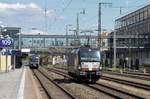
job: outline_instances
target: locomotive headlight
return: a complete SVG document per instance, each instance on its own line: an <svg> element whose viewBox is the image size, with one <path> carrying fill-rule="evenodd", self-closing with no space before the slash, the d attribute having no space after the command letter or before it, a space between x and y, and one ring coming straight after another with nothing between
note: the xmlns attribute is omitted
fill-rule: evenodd
<svg viewBox="0 0 150 99"><path fill-rule="evenodd" d="M99 69L102 70L102 66L100 66Z"/></svg>
<svg viewBox="0 0 150 99"><path fill-rule="evenodd" d="M81 66L78 66L78 69L81 70Z"/></svg>

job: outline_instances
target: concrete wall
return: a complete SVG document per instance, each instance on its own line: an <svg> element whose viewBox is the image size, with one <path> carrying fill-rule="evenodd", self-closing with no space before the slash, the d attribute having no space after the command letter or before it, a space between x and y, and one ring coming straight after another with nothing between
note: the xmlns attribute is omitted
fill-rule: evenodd
<svg viewBox="0 0 150 99"><path fill-rule="evenodd" d="M6 70L6 56L0 56L0 62L1 70L2 72Z"/></svg>
<svg viewBox="0 0 150 99"><path fill-rule="evenodd" d="M7 72L12 68L11 63L12 63L11 58L11 56L1 55L0 56L0 72Z"/></svg>

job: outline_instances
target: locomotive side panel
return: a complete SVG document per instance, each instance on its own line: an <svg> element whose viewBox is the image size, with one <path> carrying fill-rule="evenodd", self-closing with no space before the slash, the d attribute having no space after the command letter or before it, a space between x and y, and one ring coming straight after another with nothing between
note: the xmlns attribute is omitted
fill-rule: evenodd
<svg viewBox="0 0 150 99"><path fill-rule="evenodd" d="M73 73L75 72L75 67L76 69L75 62L75 57L76 55L72 53L68 55L68 72Z"/></svg>

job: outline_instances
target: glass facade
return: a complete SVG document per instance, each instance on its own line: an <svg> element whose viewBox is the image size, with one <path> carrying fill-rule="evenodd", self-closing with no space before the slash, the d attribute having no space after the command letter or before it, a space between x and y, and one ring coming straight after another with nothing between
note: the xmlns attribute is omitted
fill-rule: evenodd
<svg viewBox="0 0 150 99"><path fill-rule="evenodd" d="M36 47L34 48L39 47L43 47L47 48L53 46L66 46L66 39L64 35L64 38L59 38L59 36L57 37L49 37L49 38L45 36L46 37L31 37L33 36L26 37L22 36L22 48L32 48ZM90 45L95 46L96 46L96 38L91 38L89 41ZM80 41L81 45L83 45L87 44L87 38L85 37L81 38ZM70 38L68 38L67 43L68 41L68 46L71 46L71 44L74 40L72 37Z"/></svg>
<svg viewBox="0 0 150 99"><path fill-rule="evenodd" d="M116 41L117 45L116 54L117 59L116 62L118 67L123 68L136 69L137 71L140 67L140 65L143 65L145 60L149 59L150 47L150 4L146 6L135 11L124 16L120 18L115 21L116 25ZM114 46L110 43L110 55L108 56L112 56L113 49L111 49L112 46ZM109 57L111 61L112 57ZM111 41L110 39L109 41ZM113 36L112 37L113 39Z"/></svg>
<svg viewBox="0 0 150 99"><path fill-rule="evenodd" d="M140 46L144 47L146 42L150 41L149 40L150 34L150 5L148 5L136 11L131 13L116 20L116 34L118 37L117 42L119 43L116 45L121 46L130 46L128 45L137 46L135 47ZM122 39L123 36L126 39ZM120 39L118 38L121 37Z"/></svg>

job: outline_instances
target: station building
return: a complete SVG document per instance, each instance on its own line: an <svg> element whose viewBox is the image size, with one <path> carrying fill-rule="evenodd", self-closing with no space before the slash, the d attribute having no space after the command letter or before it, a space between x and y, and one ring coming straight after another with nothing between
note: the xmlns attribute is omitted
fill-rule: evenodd
<svg viewBox="0 0 150 99"><path fill-rule="evenodd" d="M11 55L7 52L10 52L10 50L18 50L19 46L18 34L21 30L21 28L17 27L0 27L0 33L1 37L0 40L6 38L6 35L9 35L10 38L13 39L14 44L12 44L14 45L9 47L5 47L1 45L0 46L0 72L6 72L10 71L10 70L15 68L18 66L15 66L19 64L18 63L17 61L19 60L17 56Z"/></svg>
<svg viewBox="0 0 150 99"><path fill-rule="evenodd" d="M127 67L133 69L138 69L145 64L150 64L150 4L137 10L133 12L119 18L115 20L116 25L115 28L116 32L117 54L117 66L122 66Z"/></svg>

